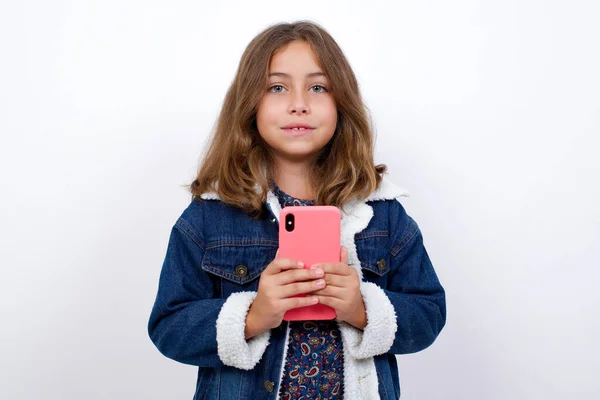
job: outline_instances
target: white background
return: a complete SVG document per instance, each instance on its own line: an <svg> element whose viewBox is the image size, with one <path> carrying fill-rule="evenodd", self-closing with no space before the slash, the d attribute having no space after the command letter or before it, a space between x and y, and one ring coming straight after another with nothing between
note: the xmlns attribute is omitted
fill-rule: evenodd
<svg viewBox="0 0 600 400"><path fill-rule="evenodd" d="M403 399L600 399L599 303L600 187L599 135L600 131L600 7L596 1L474 0L401 2L301 1L208 2L192 1L5 1L0 2L0 195L0 301L0 399L192 399L196 369L162 357L145 332L171 228L191 198L182 186L193 180L201 153L243 50L253 36L272 23L308 18L324 25L341 45L357 74L378 132L376 161L388 164L390 179L413 193L403 204L421 227L429 253L447 293L448 323L435 344L421 353L399 357Z"/></svg>

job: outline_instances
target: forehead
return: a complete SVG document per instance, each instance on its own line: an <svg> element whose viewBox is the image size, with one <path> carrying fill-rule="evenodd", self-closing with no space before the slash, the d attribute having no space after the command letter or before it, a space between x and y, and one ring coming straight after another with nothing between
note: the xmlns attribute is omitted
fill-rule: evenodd
<svg viewBox="0 0 600 400"><path fill-rule="evenodd" d="M309 44L303 41L294 41L279 49L272 57L269 66L269 72L279 72L291 75L304 75L308 73L319 72L323 72L316 57Z"/></svg>

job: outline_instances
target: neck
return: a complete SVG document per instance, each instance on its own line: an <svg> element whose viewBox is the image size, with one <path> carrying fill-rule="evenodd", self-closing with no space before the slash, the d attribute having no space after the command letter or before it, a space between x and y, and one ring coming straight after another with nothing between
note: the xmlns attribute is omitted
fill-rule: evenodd
<svg viewBox="0 0 600 400"><path fill-rule="evenodd" d="M280 159L275 161L273 168L273 178L274 180L282 191L293 197L309 200L313 200L315 196L314 191L310 184L308 169L308 163L304 162L295 162L287 160L282 160Z"/></svg>

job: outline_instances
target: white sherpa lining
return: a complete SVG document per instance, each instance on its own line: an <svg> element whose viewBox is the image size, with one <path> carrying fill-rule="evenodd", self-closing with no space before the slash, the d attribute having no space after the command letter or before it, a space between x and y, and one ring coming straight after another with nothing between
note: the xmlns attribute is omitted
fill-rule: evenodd
<svg viewBox="0 0 600 400"><path fill-rule="evenodd" d="M216 322L216 332L218 355L221 360L224 364L245 370L251 370L260 360L269 342L271 332L268 330L246 341L245 338L245 324L248 311L258 292L238 292L230 295L222 307Z"/></svg>
<svg viewBox="0 0 600 400"><path fill-rule="evenodd" d="M349 202L342 213L341 230L341 245L348 249L348 264L356 270L361 280L361 291L367 314L367 325L363 331L343 322L339 323L344 353L344 397L349 400L379 400L377 375L373 356L386 353L391 347L397 330L396 316L393 306L383 290L373 283L363 282L363 277L354 240L355 235L365 229L373 216L373 208L365 202L371 201L395 199L409 195L407 191L399 187L384 177L378 189L365 200ZM270 330L245 342L245 319L256 292L233 293L223 306L217 321L217 339L219 356L224 364L244 369L252 369L260 359L269 342ZM267 195L267 204L278 221L281 207L275 194L270 189ZM200 195L203 199L218 200L218 196L213 192ZM287 351L289 336L289 325L286 333L284 358ZM283 374L283 358L280 373L280 382ZM257 184L255 190L261 190Z"/></svg>
<svg viewBox="0 0 600 400"><path fill-rule="evenodd" d="M349 354L356 359L363 359L386 353L391 347L395 338L395 334L397 330L397 321L395 311L391 302L383 290L375 284L370 282L361 282L361 292L365 306L367 317L367 323L364 332L344 322L340 322L340 329L343 336L345 335L344 348L345 354Z"/></svg>
<svg viewBox="0 0 600 400"><path fill-rule="evenodd" d="M277 387L278 398L279 400L279 392L283 378L284 371L285 367L285 363L289 345L290 336L291 328L289 322L287 325L286 334L284 342L284 350L283 352L284 356L281 363L280 370L279 379Z"/></svg>

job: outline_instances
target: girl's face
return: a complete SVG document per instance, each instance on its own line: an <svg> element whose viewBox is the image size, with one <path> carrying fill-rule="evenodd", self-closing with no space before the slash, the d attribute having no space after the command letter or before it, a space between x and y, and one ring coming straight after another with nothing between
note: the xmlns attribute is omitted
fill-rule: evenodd
<svg viewBox="0 0 600 400"><path fill-rule="evenodd" d="M257 125L260 136L274 151L276 158L290 161L301 162L306 160L323 148L333 136L337 122L337 111L335 102L329 90L329 82L319 66L309 45L303 41L293 41L278 51L272 58L270 63L267 90L260 101L257 112Z"/></svg>

